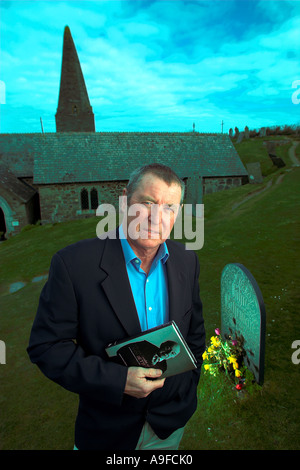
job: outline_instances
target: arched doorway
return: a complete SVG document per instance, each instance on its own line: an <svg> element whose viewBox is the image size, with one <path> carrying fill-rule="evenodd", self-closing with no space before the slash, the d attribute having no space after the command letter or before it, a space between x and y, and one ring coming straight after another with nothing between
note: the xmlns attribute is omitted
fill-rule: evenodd
<svg viewBox="0 0 300 470"><path fill-rule="evenodd" d="M5 235L7 230L6 226L5 217L4 213L1 207L0 208L0 241L5 240Z"/></svg>

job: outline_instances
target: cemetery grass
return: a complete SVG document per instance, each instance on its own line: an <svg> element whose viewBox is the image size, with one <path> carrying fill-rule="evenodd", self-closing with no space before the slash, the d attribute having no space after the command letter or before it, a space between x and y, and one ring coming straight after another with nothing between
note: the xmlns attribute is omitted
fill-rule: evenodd
<svg viewBox="0 0 300 470"><path fill-rule="evenodd" d="M264 177L277 172L277 167L273 165L271 160L268 156L267 147L263 144L268 141L281 141L280 145L276 146L276 155L281 158L282 158L286 165L285 169L291 167L292 163L288 156L288 150L292 144L292 141L300 141L300 136L296 136L292 139L284 136L269 136L262 138L258 137L245 140L238 144L233 141L233 143L244 164L245 165L252 162L259 162L261 166L262 174ZM286 140L286 144L282 143ZM297 150L299 152L299 146Z"/></svg>
<svg viewBox="0 0 300 470"><path fill-rule="evenodd" d="M261 187L265 186L270 179L274 180L272 185L265 191L256 195L234 210L232 205L254 191L251 185L205 196L205 245L198 253L201 266L200 284L208 342L215 328L220 326L220 279L222 270L227 263L236 262L244 264L252 273L260 286L265 302L267 314L265 380L263 387L248 382L244 391L239 392L222 376L212 377L202 372L198 393L198 408L187 426L180 448L184 450L207 449L299 449L299 365L292 364L292 342L300 338L299 321L299 213L299 190L300 168L292 168L285 173L284 169L269 173ZM35 276L47 273L52 255L59 249L80 239L94 237L97 220L93 218L60 224L29 227L20 234L0 245L0 276L1 292L0 339L6 342L6 365L0 365L1 394L0 449L72 449L74 441L74 424L78 403L78 397L46 379L36 367L30 363L26 351L31 327L35 314L41 289L45 281L31 282ZM26 282L25 287L12 294L8 293L9 284L16 281ZM285 175L279 184L275 184L280 174Z"/></svg>

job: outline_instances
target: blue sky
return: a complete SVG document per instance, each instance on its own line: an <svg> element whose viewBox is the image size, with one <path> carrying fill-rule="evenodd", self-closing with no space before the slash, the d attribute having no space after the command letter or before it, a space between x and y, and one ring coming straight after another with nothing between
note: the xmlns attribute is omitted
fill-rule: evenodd
<svg viewBox="0 0 300 470"><path fill-rule="evenodd" d="M282 124L300 124L300 104L292 103L293 82L300 79L300 0L274 0L130 0L58 1L20 0L6 1L0 0L0 67L1 101L0 132L41 132L40 117L46 132L55 132L55 116L58 100L64 26L69 25L78 52L96 122L96 131L191 131L195 122L195 130L201 132L222 132L221 121L225 133L236 126L242 131L247 124L250 129Z"/></svg>

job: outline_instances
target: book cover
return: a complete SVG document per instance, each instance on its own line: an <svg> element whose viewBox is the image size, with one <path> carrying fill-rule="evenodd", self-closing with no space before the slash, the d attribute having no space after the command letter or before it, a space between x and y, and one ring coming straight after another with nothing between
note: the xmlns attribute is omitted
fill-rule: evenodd
<svg viewBox="0 0 300 470"><path fill-rule="evenodd" d="M164 372L160 378L169 377L196 368L196 361L194 356L179 330L175 322L173 321L146 331L137 336L125 339L108 345L106 349L107 356L113 361L128 366L133 366L149 368L159 368Z"/></svg>

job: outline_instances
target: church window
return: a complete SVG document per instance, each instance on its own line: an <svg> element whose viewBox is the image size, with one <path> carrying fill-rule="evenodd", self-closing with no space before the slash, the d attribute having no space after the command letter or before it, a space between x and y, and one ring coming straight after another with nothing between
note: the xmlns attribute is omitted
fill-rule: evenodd
<svg viewBox="0 0 300 470"><path fill-rule="evenodd" d="M88 191L86 189L82 189L81 192L81 209L84 210L89 209L89 200Z"/></svg>
<svg viewBox="0 0 300 470"><path fill-rule="evenodd" d="M96 188L92 188L91 192L90 193L91 205L91 209L97 209L98 207L98 193Z"/></svg>

